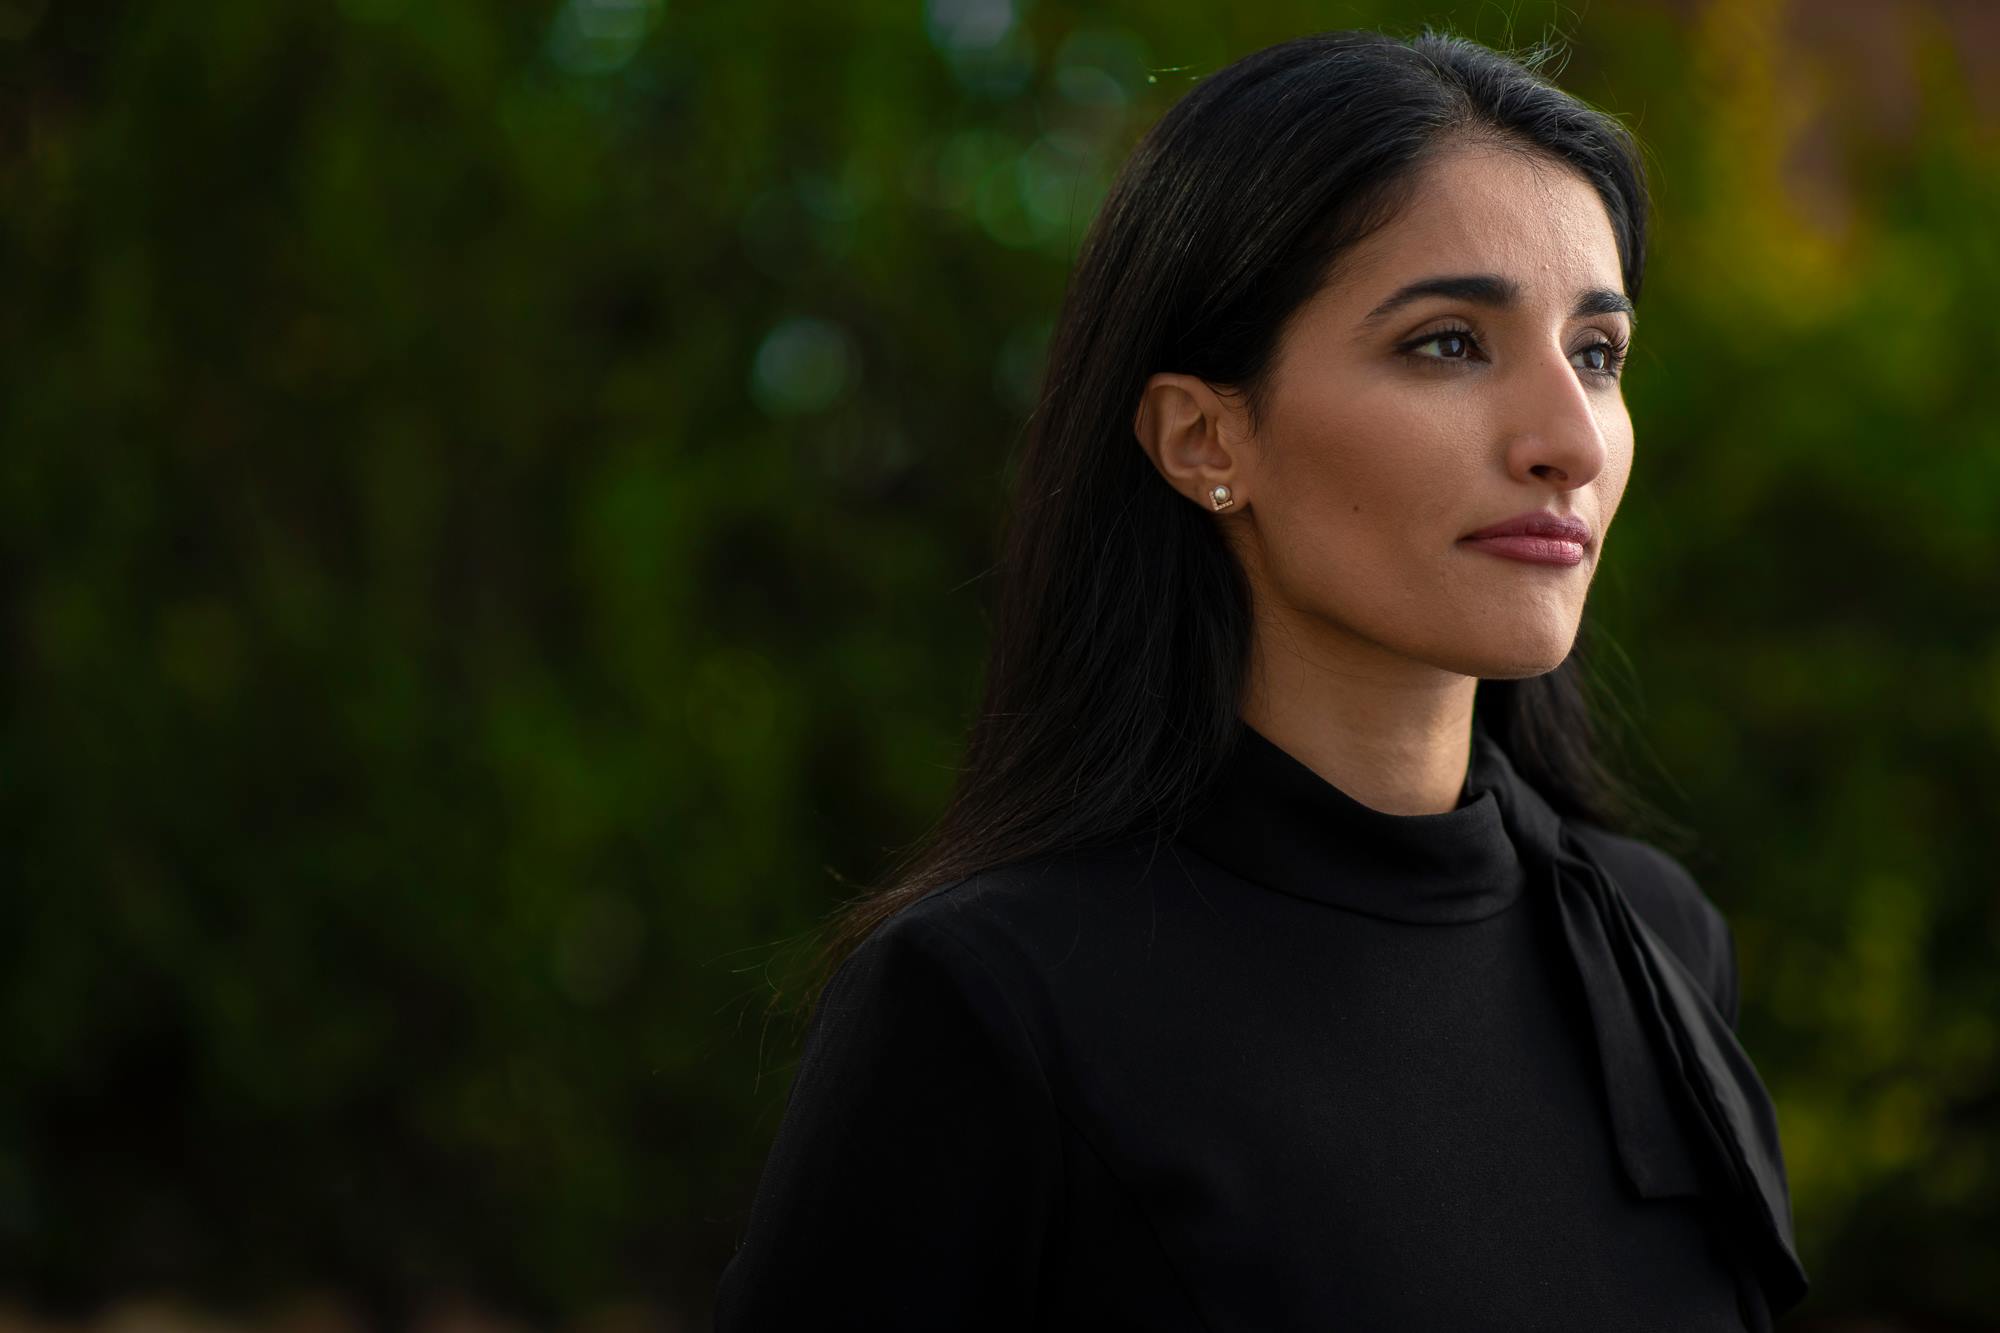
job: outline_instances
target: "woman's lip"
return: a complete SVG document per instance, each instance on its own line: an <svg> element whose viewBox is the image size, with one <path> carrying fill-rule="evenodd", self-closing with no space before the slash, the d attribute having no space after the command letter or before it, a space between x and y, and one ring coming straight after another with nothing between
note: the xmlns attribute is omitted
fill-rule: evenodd
<svg viewBox="0 0 2000 1333"><path fill-rule="evenodd" d="M1510 535L1497 537L1463 539L1463 544L1503 557L1531 563L1562 565L1576 565L1584 559L1583 543L1542 536Z"/></svg>
<svg viewBox="0 0 2000 1333"><path fill-rule="evenodd" d="M1591 540L1591 528L1580 516L1534 509L1488 525L1464 536L1470 540L1515 535L1549 538L1588 545Z"/></svg>

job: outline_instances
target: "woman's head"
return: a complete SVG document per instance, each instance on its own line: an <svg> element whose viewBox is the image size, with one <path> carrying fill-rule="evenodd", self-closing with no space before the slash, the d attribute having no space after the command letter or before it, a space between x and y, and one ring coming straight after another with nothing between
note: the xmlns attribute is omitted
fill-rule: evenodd
<svg viewBox="0 0 2000 1333"><path fill-rule="evenodd" d="M1391 218L1332 257L1329 279L1291 313L1256 373L1256 411L1247 392L1168 367L1149 376L1134 416L1137 439L1169 486L1202 511L1215 485L1227 485L1234 503L1213 520L1248 577L1257 617L1252 646L1280 660L1252 673L1252 690L1309 661L1349 682L1374 681L1383 689L1452 692L1478 678L1514 679L1551 672L1568 656L1631 462L1632 433L1618 378L1632 319L1614 225L1591 181L1544 149L1483 131L1426 149ZM1589 535L1577 564L1522 563L1465 540L1468 534L1528 511L1573 516Z"/></svg>
<svg viewBox="0 0 2000 1333"><path fill-rule="evenodd" d="M1202 792L1235 727L1261 615L1279 601L1300 622L1474 678L1486 728L1558 807L1612 825L1623 805L1615 780L1594 765L1574 641L1594 551L1578 569L1523 565L1453 545L1462 533L1531 508L1578 514L1601 536L1621 493L1632 441L1617 387L1589 377L1626 317L1602 308L1639 295L1646 224L1641 161L1623 129L1506 56L1459 37L1337 32L1282 42L1205 77L1131 153L1086 236L1061 312L1016 484L982 707L951 806L887 888L849 905L824 956L830 964L901 905L986 867L1168 829ZM1410 281L1472 275L1502 278L1516 288L1505 308L1467 294L1422 297L1369 322L1364 315ZM1243 502L1219 516L1204 501L1214 480L1228 480ZM1409 342L1422 332L1437 363L1419 365ZM1463 344L1448 334L1448 312L1473 330ZM1570 318L1579 296L1591 292L1592 315Z"/></svg>

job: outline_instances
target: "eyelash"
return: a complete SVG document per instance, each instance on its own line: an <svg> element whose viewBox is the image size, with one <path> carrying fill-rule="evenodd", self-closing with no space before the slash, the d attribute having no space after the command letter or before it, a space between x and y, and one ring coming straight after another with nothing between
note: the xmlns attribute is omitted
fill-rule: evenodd
<svg viewBox="0 0 2000 1333"><path fill-rule="evenodd" d="M1605 335L1603 339L1578 350L1578 354L1602 348L1607 358L1607 366L1602 369L1583 368L1586 373L1608 381L1618 380L1626 359L1629 342L1628 337ZM1470 328L1456 326L1433 330L1404 344L1399 350L1416 360L1436 363L1457 361L1465 359L1416 355L1416 349L1445 338L1459 337L1477 346L1477 337Z"/></svg>

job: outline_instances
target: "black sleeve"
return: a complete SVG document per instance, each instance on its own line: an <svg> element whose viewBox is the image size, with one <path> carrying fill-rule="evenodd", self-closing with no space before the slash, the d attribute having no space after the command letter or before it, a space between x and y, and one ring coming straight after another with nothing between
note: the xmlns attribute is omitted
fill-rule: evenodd
<svg viewBox="0 0 2000 1333"><path fill-rule="evenodd" d="M716 1302L715 1333L780 1333L784 1330L1017 1330L1033 1324L1044 1243L1062 1196L1060 1129L1040 1064L1009 997L966 944L936 922L893 917L842 963L817 1004L775 1143L767 1158L742 1242L721 1276Z"/></svg>
<svg viewBox="0 0 2000 1333"><path fill-rule="evenodd" d="M1733 1031L1737 1028L1740 998L1738 965L1733 932L1723 916L1717 911L1713 916L1720 929L1720 941L1718 948L1720 978L1715 997L1716 1006Z"/></svg>

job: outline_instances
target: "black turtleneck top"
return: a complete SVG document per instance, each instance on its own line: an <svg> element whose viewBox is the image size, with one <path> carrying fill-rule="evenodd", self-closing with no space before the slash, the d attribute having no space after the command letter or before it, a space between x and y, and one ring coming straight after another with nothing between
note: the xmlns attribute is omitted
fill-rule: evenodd
<svg viewBox="0 0 2000 1333"><path fill-rule="evenodd" d="M1467 782L1453 811L1400 817L1364 806L1243 724L1210 797L1172 841L1038 859L937 890L883 924L838 970L819 1003L741 1243L717 1291L717 1333L802 1329L1284 1332L1290 1330L1762 1330L1804 1295L1773 1112L1735 1037L1736 969L1729 927L1679 862L1649 844L1559 817L1476 722Z"/></svg>

